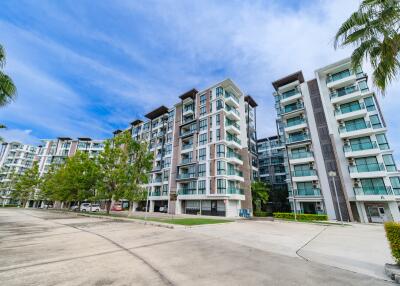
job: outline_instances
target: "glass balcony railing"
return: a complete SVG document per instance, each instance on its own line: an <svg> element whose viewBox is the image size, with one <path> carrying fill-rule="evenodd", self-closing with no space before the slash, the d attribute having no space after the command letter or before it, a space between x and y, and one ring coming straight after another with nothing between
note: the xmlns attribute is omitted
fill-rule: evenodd
<svg viewBox="0 0 400 286"><path fill-rule="evenodd" d="M185 144L187 145L182 145L182 150L193 149L193 144Z"/></svg>
<svg viewBox="0 0 400 286"><path fill-rule="evenodd" d="M239 124L238 124L234 121L228 121L227 119L226 124L226 126L233 126L239 130L240 130L240 128Z"/></svg>
<svg viewBox="0 0 400 286"><path fill-rule="evenodd" d="M292 143L299 142L307 140L310 140L310 138L308 134L303 134L301 135L291 136L286 139L287 143Z"/></svg>
<svg viewBox="0 0 400 286"><path fill-rule="evenodd" d="M298 103L294 105L290 105L286 106L285 107L280 109L280 114L285 114L293 112L299 110L304 109L304 104L302 103Z"/></svg>
<svg viewBox="0 0 400 286"><path fill-rule="evenodd" d="M306 197L318 197L322 196L321 194L321 190L318 188L311 188L307 189L295 189L292 191L292 195Z"/></svg>
<svg viewBox="0 0 400 286"><path fill-rule="evenodd" d="M240 113L234 108L227 106L225 106L225 108L227 112L231 112L237 115L238 116L240 116Z"/></svg>
<svg viewBox="0 0 400 286"><path fill-rule="evenodd" d="M239 99L231 93L226 91L225 94L225 98L228 99L228 98L233 99L233 101L237 103L238 105L239 103Z"/></svg>
<svg viewBox="0 0 400 286"><path fill-rule="evenodd" d="M293 90L288 91L281 94L281 99L284 99L289 98L296 95L300 94L300 93L297 89L293 89Z"/></svg>
<svg viewBox="0 0 400 286"><path fill-rule="evenodd" d="M197 194L197 190L195 189L179 189L178 191L178 195L195 195Z"/></svg>
<svg viewBox="0 0 400 286"><path fill-rule="evenodd" d="M232 141L237 143L240 144L241 144L241 140L234 136L227 136L226 140L228 141Z"/></svg>
<svg viewBox="0 0 400 286"><path fill-rule="evenodd" d="M349 172L352 173L357 173L372 172L381 171L385 171L385 167L383 163L376 163L372 164L358 165L353 166L349 166Z"/></svg>
<svg viewBox="0 0 400 286"><path fill-rule="evenodd" d="M344 126L340 126L339 129L339 133L342 133L355 131L364 129L371 128L371 125L369 121L363 121L365 122L361 122L352 124L347 124Z"/></svg>
<svg viewBox="0 0 400 286"><path fill-rule="evenodd" d="M182 173L177 175L177 179L188 179L195 178L197 177L195 173Z"/></svg>
<svg viewBox="0 0 400 286"><path fill-rule="evenodd" d="M290 127L302 124L306 122L307 121L303 118L299 119L287 122L285 125L285 127Z"/></svg>
<svg viewBox="0 0 400 286"><path fill-rule="evenodd" d="M182 164L188 164L193 162L192 158L182 158L181 163Z"/></svg>
<svg viewBox="0 0 400 286"><path fill-rule="evenodd" d="M194 105L188 105L184 107L183 111L186 112L193 112L194 110Z"/></svg>
<svg viewBox="0 0 400 286"><path fill-rule="evenodd" d="M360 110L365 109L365 104L363 103L361 103L357 105L353 105L336 110L335 110L334 114L336 115L340 115Z"/></svg>
<svg viewBox="0 0 400 286"><path fill-rule="evenodd" d="M234 152L228 152L226 156L228 157L226 158L236 158L240 160L242 160L242 157L238 154Z"/></svg>
<svg viewBox="0 0 400 286"><path fill-rule="evenodd" d="M227 194L235 194L244 195L244 190L239 188L228 187L226 191Z"/></svg>
<svg viewBox="0 0 400 286"><path fill-rule="evenodd" d="M289 154L289 158L292 159L297 159L308 158L313 157L313 152L299 152L297 153L293 153Z"/></svg>
<svg viewBox="0 0 400 286"><path fill-rule="evenodd" d="M161 196L161 191L152 191L150 194L150 196Z"/></svg>
<svg viewBox="0 0 400 286"><path fill-rule="evenodd" d="M356 187L353 189L356 196L357 195L392 195L394 194L392 191L391 187L385 186L381 186L377 187Z"/></svg>
<svg viewBox="0 0 400 286"><path fill-rule="evenodd" d="M374 149L378 149L378 146L376 142L374 141L369 142L361 143L357 144L353 144L345 145L343 148L344 152L350 152L366 150Z"/></svg>
<svg viewBox="0 0 400 286"><path fill-rule="evenodd" d="M234 170L228 170L227 173L227 175L234 176L236 176L243 177L243 173L242 171Z"/></svg>
<svg viewBox="0 0 400 286"><path fill-rule="evenodd" d="M359 90L359 87L357 85L353 85L351 86L350 86L333 91L330 94L330 99L331 99L347 95L355 92Z"/></svg>
<svg viewBox="0 0 400 286"><path fill-rule="evenodd" d="M354 72L355 71L347 69L349 70L346 70L336 73L332 75L328 75L326 81L326 83L328 83L340 80L344 78L348 77L355 74L354 73Z"/></svg>
<svg viewBox="0 0 400 286"><path fill-rule="evenodd" d="M312 169L308 170L296 170L292 172L292 176L295 177L313 176L317 175L316 174L316 170Z"/></svg>
<svg viewBox="0 0 400 286"><path fill-rule="evenodd" d="M180 136L186 136L191 135L197 130L195 129L192 129L188 130L181 130L181 132Z"/></svg>

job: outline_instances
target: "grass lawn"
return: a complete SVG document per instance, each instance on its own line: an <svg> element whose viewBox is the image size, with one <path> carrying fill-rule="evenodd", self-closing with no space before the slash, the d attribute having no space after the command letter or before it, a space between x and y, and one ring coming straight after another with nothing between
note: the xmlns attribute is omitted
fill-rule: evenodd
<svg viewBox="0 0 400 286"><path fill-rule="evenodd" d="M233 222L233 220L224 219L202 218L180 218L182 217L177 218L165 217L166 218L158 217L147 217L147 221L159 222L163 223L180 225L191 226L198 225L213 224ZM100 213L92 212L84 213L86 212L82 212L79 214L83 214L91 216L106 216L133 219L145 220L146 219L142 216L129 216L114 214L108 214L101 212Z"/></svg>

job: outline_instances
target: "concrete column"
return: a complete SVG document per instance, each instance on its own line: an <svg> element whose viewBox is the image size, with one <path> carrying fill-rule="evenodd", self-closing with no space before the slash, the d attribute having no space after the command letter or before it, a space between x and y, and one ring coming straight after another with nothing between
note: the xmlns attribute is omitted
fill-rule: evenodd
<svg viewBox="0 0 400 286"><path fill-rule="evenodd" d="M175 202L175 214L182 214L182 201L180 200L178 200ZM174 205L173 204L169 204L171 205L171 209ZM173 212L170 213L174 214ZM171 210L172 212L172 209Z"/></svg>
<svg viewBox="0 0 400 286"><path fill-rule="evenodd" d="M132 206L131 205L132 212L135 212L137 207L138 207L138 202L131 202Z"/></svg>
<svg viewBox="0 0 400 286"><path fill-rule="evenodd" d="M356 202L357 209L359 214L361 224L362 223L369 223L368 216L366 211L365 206L363 202Z"/></svg>
<svg viewBox="0 0 400 286"><path fill-rule="evenodd" d="M154 206L155 204L153 200L150 200L149 212L154 212Z"/></svg>
<svg viewBox="0 0 400 286"><path fill-rule="evenodd" d="M400 214L397 202L393 201L395 202L388 202L388 206L392 217L393 221L398 222L400 222Z"/></svg>

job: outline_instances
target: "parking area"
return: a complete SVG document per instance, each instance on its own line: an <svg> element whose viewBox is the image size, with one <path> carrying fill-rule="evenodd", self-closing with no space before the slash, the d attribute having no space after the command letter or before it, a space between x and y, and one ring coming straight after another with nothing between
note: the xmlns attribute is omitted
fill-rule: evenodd
<svg viewBox="0 0 400 286"><path fill-rule="evenodd" d="M343 265L347 241L342 235L351 235L350 227L328 227L306 224L247 221L187 228L170 229L131 222L85 217L48 211L13 209L0 209L0 280L3 285L196 285L379 285L389 285L393 283L375 277L330 266L322 260L337 256ZM367 241L384 238L381 227L376 227L376 233L368 228L364 230L359 226L353 233L369 235ZM360 251L359 256L350 255L351 264L358 260L360 269L369 269L364 264L368 261ZM377 245L371 245L369 256L378 249L383 253L381 261L387 259L387 248L379 249L383 244L380 240ZM319 238L298 250L319 232ZM345 248L337 247L338 243L343 244ZM382 266L380 261L372 264ZM354 236L350 241L358 239ZM324 249L330 245L329 250Z"/></svg>

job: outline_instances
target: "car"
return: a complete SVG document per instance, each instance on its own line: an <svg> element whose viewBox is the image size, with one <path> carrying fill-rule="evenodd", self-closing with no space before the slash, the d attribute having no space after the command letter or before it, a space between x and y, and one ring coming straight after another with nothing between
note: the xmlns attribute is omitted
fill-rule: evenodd
<svg viewBox="0 0 400 286"><path fill-rule="evenodd" d="M111 209L113 211L122 211L122 205L118 203L117 203L113 205Z"/></svg>
<svg viewBox="0 0 400 286"><path fill-rule="evenodd" d="M45 209L53 208L53 205L51 204L45 204L45 206L44 204L42 208Z"/></svg>
<svg viewBox="0 0 400 286"><path fill-rule="evenodd" d="M73 211L79 211L79 207L80 209L79 205L75 205L71 207L70 210Z"/></svg>
<svg viewBox="0 0 400 286"><path fill-rule="evenodd" d="M168 211L168 207L166 206L161 207L159 208L159 212L163 213L167 213Z"/></svg>
<svg viewBox="0 0 400 286"><path fill-rule="evenodd" d="M94 212L98 212L102 209L100 209L100 205L98 204L92 204L91 207L91 211Z"/></svg>
<svg viewBox="0 0 400 286"><path fill-rule="evenodd" d="M83 212L98 212L102 209L100 209L100 205L99 204L83 203L82 203L80 207L80 211Z"/></svg>

